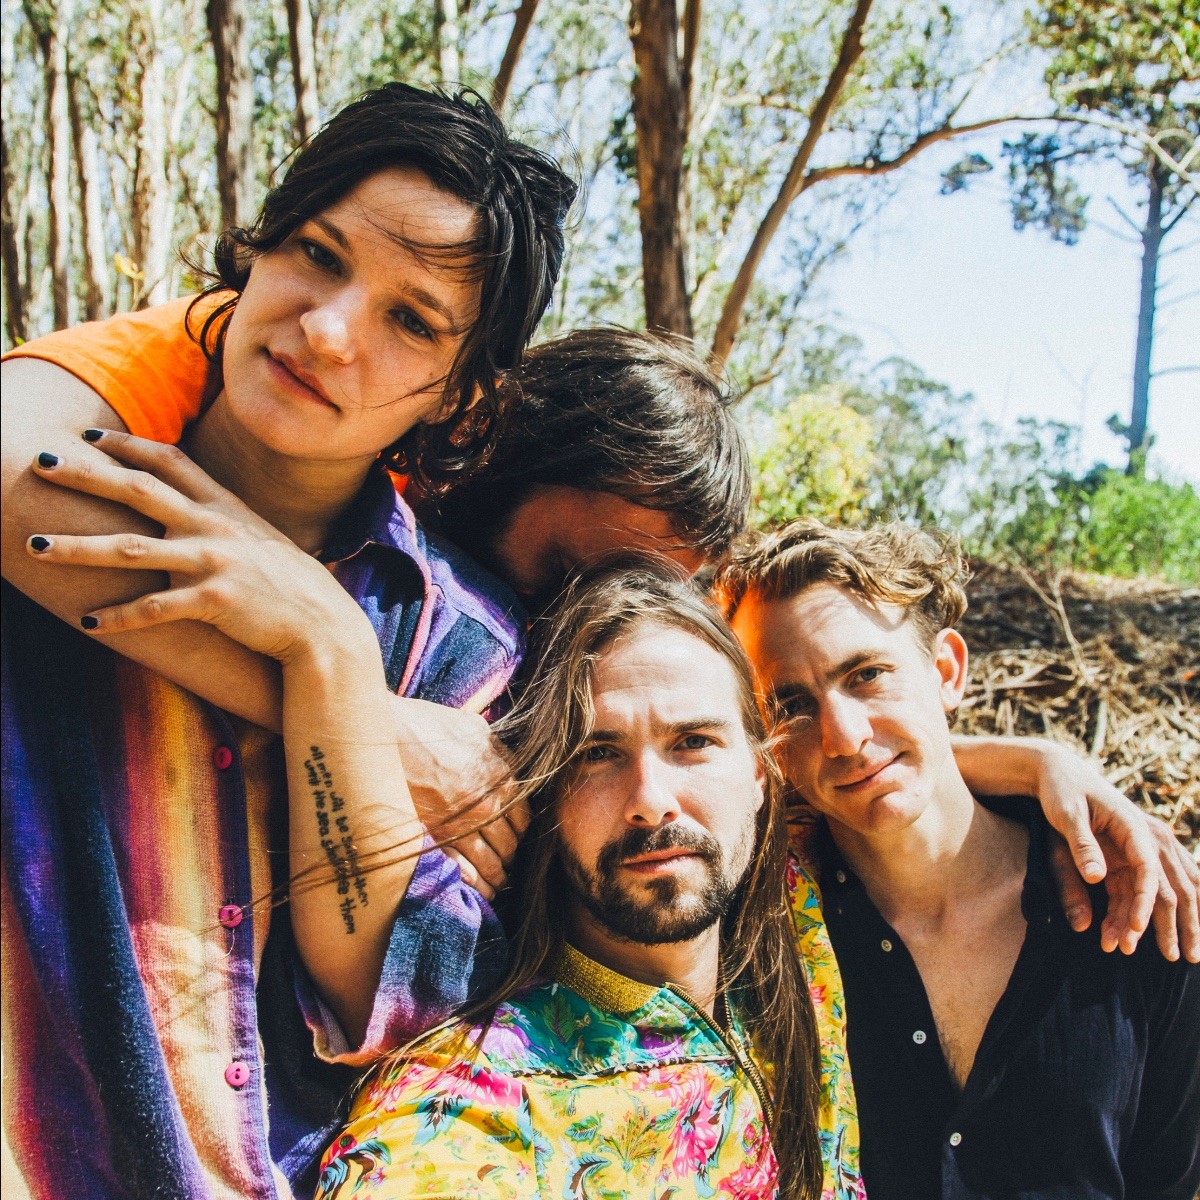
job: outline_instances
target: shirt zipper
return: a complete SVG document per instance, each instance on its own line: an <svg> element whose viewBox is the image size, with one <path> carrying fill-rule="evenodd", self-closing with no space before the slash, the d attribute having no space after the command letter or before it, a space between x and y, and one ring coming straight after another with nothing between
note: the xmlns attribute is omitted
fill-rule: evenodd
<svg viewBox="0 0 1200 1200"><path fill-rule="evenodd" d="M761 1105L769 1133L772 1129L774 1113L762 1075L741 1041L731 1029L727 1034L684 989L674 984L668 984L667 988L694 1010L704 1023L730 1052L748 1080Z"/></svg>

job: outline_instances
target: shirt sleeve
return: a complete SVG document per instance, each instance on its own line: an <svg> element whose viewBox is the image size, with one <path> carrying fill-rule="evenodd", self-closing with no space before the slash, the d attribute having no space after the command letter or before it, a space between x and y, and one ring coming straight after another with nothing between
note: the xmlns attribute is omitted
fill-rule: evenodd
<svg viewBox="0 0 1200 1200"><path fill-rule="evenodd" d="M1135 1123L1129 1146L1122 1148L1121 1162L1126 1184L1125 1200L1194 1200L1200 1188L1200 964L1155 962L1164 980L1152 1013L1147 1051ZM1147 949L1157 958L1157 946L1150 945Z"/></svg>
<svg viewBox="0 0 1200 1200"><path fill-rule="evenodd" d="M321 999L301 963L295 962L296 998L312 1036L317 1058L357 1067L367 1065L437 1025L497 982L506 964L507 944L501 925L487 902L462 880L458 867L441 850L432 848L421 854L404 898L397 911L366 1033L360 1045L351 1046L334 1014Z"/></svg>
<svg viewBox="0 0 1200 1200"><path fill-rule="evenodd" d="M198 333L207 318L231 293L200 297L187 297L137 312L119 314L102 321L90 322L29 341L4 355L5 360L24 357L48 361L77 377L108 403L134 435L165 443L178 443L187 424L199 415L210 389L210 364L188 328Z"/></svg>

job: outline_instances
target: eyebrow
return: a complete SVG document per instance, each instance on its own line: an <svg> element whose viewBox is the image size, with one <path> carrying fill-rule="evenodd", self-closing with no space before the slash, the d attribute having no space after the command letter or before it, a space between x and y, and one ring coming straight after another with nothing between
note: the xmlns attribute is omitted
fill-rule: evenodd
<svg viewBox="0 0 1200 1200"><path fill-rule="evenodd" d="M406 297L411 299L442 317L449 327L448 332L454 335L471 326L460 326L455 315L445 303L426 289L420 286L405 285L403 291ZM346 252L351 252L350 242L341 229L322 215L317 215L309 219Z"/></svg>
<svg viewBox="0 0 1200 1200"><path fill-rule="evenodd" d="M840 662L824 674L823 681L831 681L849 673L866 663L886 656L882 650L866 650L854 653ZM799 695L812 696L809 688L799 683L790 683L773 689L775 699L782 701Z"/></svg>
<svg viewBox="0 0 1200 1200"><path fill-rule="evenodd" d="M712 730L726 733L736 728L735 724L724 718L718 717L698 717L669 723L665 727L665 732L673 736L704 730ZM621 735L614 731L599 729L592 732L590 743L609 744L621 741Z"/></svg>

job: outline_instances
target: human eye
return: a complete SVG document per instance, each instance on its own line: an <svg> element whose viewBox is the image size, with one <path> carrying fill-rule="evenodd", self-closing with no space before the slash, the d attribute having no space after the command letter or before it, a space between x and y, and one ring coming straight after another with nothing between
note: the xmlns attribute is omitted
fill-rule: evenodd
<svg viewBox="0 0 1200 1200"><path fill-rule="evenodd" d="M806 693L792 693L776 697L775 705L779 720L787 722L813 718L816 714L816 705L812 697Z"/></svg>
<svg viewBox="0 0 1200 1200"><path fill-rule="evenodd" d="M886 670L883 666L868 666L861 668L854 672L852 679L855 683L863 685L869 685L878 681L882 678Z"/></svg>
<svg viewBox="0 0 1200 1200"><path fill-rule="evenodd" d="M580 763L584 765L592 765L608 761L616 755L613 748L607 744L599 743L584 747L579 756Z"/></svg>
<svg viewBox="0 0 1200 1200"><path fill-rule="evenodd" d="M297 245L305 257L317 268L324 271L335 272L339 270L341 265L337 256L327 247L318 241L304 237L297 239Z"/></svg>
<svg viewBox="0 0 1200 1200"><path fill-rule="evenodd" d="M714 744L714 739L706 734L694 732L686 735L680 739L679 746L682 750L695 751L706 749Z"/></svg>
<svg viewBox="0 0 1200 1200"><path fill-rule="evenodd" d="M402 308L394 312L394 318L399 326L407 333L424 340L433 340L433 333L427 323L425 322L410 309Z"/></svg>

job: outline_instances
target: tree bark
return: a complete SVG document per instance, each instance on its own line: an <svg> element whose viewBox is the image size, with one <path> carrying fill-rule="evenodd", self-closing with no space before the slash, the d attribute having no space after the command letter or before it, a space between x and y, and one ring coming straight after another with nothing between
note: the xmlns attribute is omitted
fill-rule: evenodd
<svg viewBox="0 0 1200 1200"><path fill-rule="evenodd" d="M246 0L206 0L206 17L216 65L217 101L217 162L222 221L225 228L247 225L254 215L253 79L250 65L249 14Z"/></svg>
<svg viewBox="0 0 1200 1200"><path fill-rule="evenodd" d="M134 224L134 259L142 277L136 280L131 300L134 307L157 304L168 299L168 268L171 246L170 200L167 173L168 136L165 91L165 72L160 49L162 26L162 0L145 0L134 11L134 48L141 66L139 93L140 119L138 126L137 163L132 201Z"/></svg>
<svg viewBox="0 0 1200 1200"><path fill-rule="evenodd" d="M0 165L2 169L2 218L0 222L5 309L4 314L8 349L28 339L28 301L21 255L15 220L15 194L16 182L9 157L6 137L0 124Z"/></svg>
<svg viewBox="0 0 1200 1200"><path fill-rule="evenodd" d="M26 1L25 12L34 32L42 62L44 79L47 145L49 158L48 191L48 257L51 270L54 329L64 329L72 323L69 217L71 208L70 185L70 129L67 66L67 15L61 5L35 5Z"/></svg>
<svg viewBox="0 0 1200 1200"><path fill-rule="evenodd" d="M683 162L687 136L687 100L679 56L679 30L676 0L632 0L631 33L636 71L632 94L637 158L638 204L642 246L644 303L647 327L692 337L693 328L686 274L686 239L682 218Z"/></svg>
<svg viewBox="0 0 1200 1200"><path fill-rule="evenodd" d="M811 113L807 130L778 194L762 220L723 305L710 354L710 362L718 367L725 365L739 331L745 306L754 277L768 246L780 227L789 207L803 189L809 161L836 105L847 78L863 51L862 33L874 0L858 0L844 32L838 57L821 95Z"/></svg>
<svg viewBox="0 0 1200 1200"><path fill-rule="evenodd" d="M78 180L80 224L85 286L85 318L90 321L100 319L110 313L110 277L104 230L104 220L99 181L99 156L96 133L81 111L79 95L80 84L76 71L70 68L68 93L73 147Z"/></svg>
<svg viewBox="0 0 1200 1200"><path fill-rule="evenodd" d="M521 0L497 75L493 85L490 101L492 106L498 113L502 111L508 96L517 65L539 4L539 0Z"/></svg>
<svg viewBox="0 0 1200 1200"><path fill-rule="evenodd" d="M298 142L304 143L316 133L319 126L319 107L313 27L310 0L286 0L290 49L295 95L295 125Z"/></svg>
<svg viewBox="0 0 1200 1200"><path fill-rule="evenodd" d="M440 81L445 84L451 84L459 82L461 78L461 66L459 52L459 13L458 0L434 0L435 39L438 59Z"/></svg>
<svg viewBox="0 0 1200 1200"><path fill-rule="evenodd" d="M1142 248L1137 333L1134 364L1131 415L1128 433L1129 455L1127 473L1141 475L1144 471L1152 354L1157 296L1157 270L1161 245L1164 234L1163 217L1164 189L1166 169L1156 160L1149 169L1149 193L1146 220L1141 234Z"/></svg>

